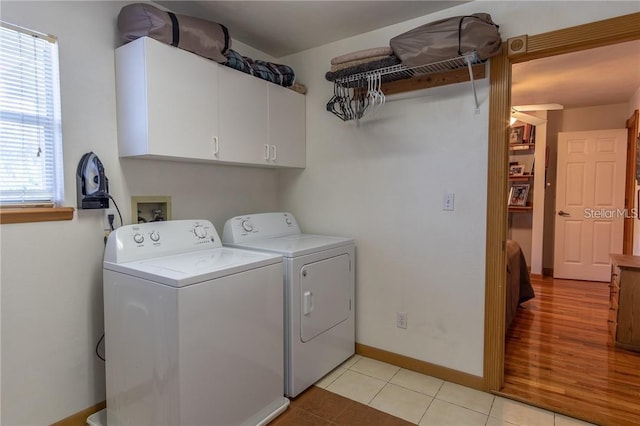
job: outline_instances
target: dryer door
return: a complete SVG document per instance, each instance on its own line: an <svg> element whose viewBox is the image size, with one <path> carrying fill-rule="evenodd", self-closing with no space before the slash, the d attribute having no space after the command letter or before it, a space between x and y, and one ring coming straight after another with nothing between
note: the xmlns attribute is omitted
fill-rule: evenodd
<svg viewBox="0 0 640 426"><path fill-rule="evenodd" d="M351 280L350 265L350 257L347 253L304 265L299 271L300 293L301 298L300 321L301 325L300 332L302 342L307 342L348 318L351 309L350 290Z"/></svg>

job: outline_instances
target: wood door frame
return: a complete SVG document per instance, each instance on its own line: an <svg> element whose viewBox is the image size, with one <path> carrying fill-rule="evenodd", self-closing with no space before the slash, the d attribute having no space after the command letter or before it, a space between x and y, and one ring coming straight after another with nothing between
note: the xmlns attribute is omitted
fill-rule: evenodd
<svg viewBox="0 0 640 426"><path fill-rule="evenodd" d="M503 53L490 59L490 82L488 150L486 249L485 292L484 359L484 385L487 391L499 391L504 381L504 352L506 289L506 257L505 250L507 226L508 169L508 134L511 98L511 64L640 39L640 12L532 36L525 35L511 39L504 43Z"/></svg>
<svg viewBox="0 0 640 426"><path fill-rule="evenodd" d="M627 135L627 151L625 195L625 206L628 212L632 212L632 210L635 206L636 188L636 172L637 168L636 159L639 118L639 111L636 109L629 119L626 121ZM623 254L633 254L633 245L634 227L635 219L632 214L628 214L624 221L624 225Z"/></svg>

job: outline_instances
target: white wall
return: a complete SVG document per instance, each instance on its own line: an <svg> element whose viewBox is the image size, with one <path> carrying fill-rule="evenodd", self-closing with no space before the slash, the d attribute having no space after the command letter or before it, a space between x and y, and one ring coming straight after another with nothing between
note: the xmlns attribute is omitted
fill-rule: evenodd
<svg viewBox="0 0 640 426"><path fill-rule="evenodd" d="M626 119L628 118L627 112L629 108L629 103L625 103L578 108L569 108L565 109L560 112L560 132L583 131L595 130L618 129L625 128Z"/></svg>
<svg viewBox="0 0 640 426"><path fill-rule="evenodd" d="M13 426L49 424L104 400L104 364L94 355L94 348L103 330L102 281L103 232L101 211L77 211L73 221L1 225L1 248L2 408L0 423ZM264 169L125 159L119 160L117 150L114 62L114 48L119 45L115 22L117 14L124 3L107 1L75 2L18 2L2 1L2 19L59 37L64 154L65 206L76 206L75 170L82 154L89 151L96 152L104 164L109 180L111 193L120 207L126 223L130 222L130 195L168 195L172 197L174 219L203 218L212 220L219 231L228 217L248 212L276 210L277 206L277 171ZM248 56L255 52L234 41L234 47Z"/></svg>
<svg viewBox="0 0 640 426"><path fill-rule="evenodd" d="M472 3L306 51L283 59L295 67L299 81L309 86L307 98L307 169L302 172L280 172L281 206L295 213L306 231L354 236L357 244L357 273L356 301L358 342L479 376L483 374L484 297L488 107L488 79L478 81L481 114L474 115L473 99L468 83L427 90L422 97L387 103L375 118L360 124L344 123L324 110L333 86L323 78L331 58L354 50L386 45L391 37L422 24L442 17L488 11L499 25L503 39L526 33L535 34L638 11L637 4L620 2L566 2L516 2L487 2ZM445 212L440 209L444 192L455 192L455 212ZM395 328L396 311L408 312L408 330Z"/></svg>

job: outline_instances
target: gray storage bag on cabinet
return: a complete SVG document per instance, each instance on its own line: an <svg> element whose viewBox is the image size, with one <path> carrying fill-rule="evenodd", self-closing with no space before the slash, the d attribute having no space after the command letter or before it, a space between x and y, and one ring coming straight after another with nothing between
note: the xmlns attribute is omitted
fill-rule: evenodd
<svg viewBox="0 0 640 426"><path fill-rule="evenodd" d="M390 40L390 45L394 52L401 60L403 65L410 67L424 65L453 58L476 51L479 59L484 60L501 52L502 42L498 30L499 26L492 22L490 14L484 13L477 13L472 15L447 18L426 24L399 35Z"/></svg>
<svg viewBox="0 0 640 426"><path fill-rule="evenodd" d="M164 43L172 45L220 63L226 62L225 52L230 48L231 42L227 28L220 24L198 18L163 11L149 4L135 3L122 8L118 17L118 28L122 39L125 43L141 37L147 36Z"/></svg>

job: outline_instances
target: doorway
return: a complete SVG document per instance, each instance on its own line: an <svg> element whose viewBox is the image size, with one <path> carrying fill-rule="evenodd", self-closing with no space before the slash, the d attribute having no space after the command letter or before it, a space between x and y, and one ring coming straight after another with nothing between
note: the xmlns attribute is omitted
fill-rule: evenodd
<svg viewBox="0 0 640 426"><path fill-rule="evenodd" d="M628 41L640 39L637 29L640 25L640 13L636 13L537 36L518 38L519 43L514 43L511 53L506 52L492 59L490 65L491 71L489 141L487 235L487 248L485 314L485 344L484 373L485 387L492 391L499 391L504 380L505 286L505 261L504 242L506 238L507 211L504 201L507 197L508 121L511 103L510 99L511 65L514 63Z"/></svg>

